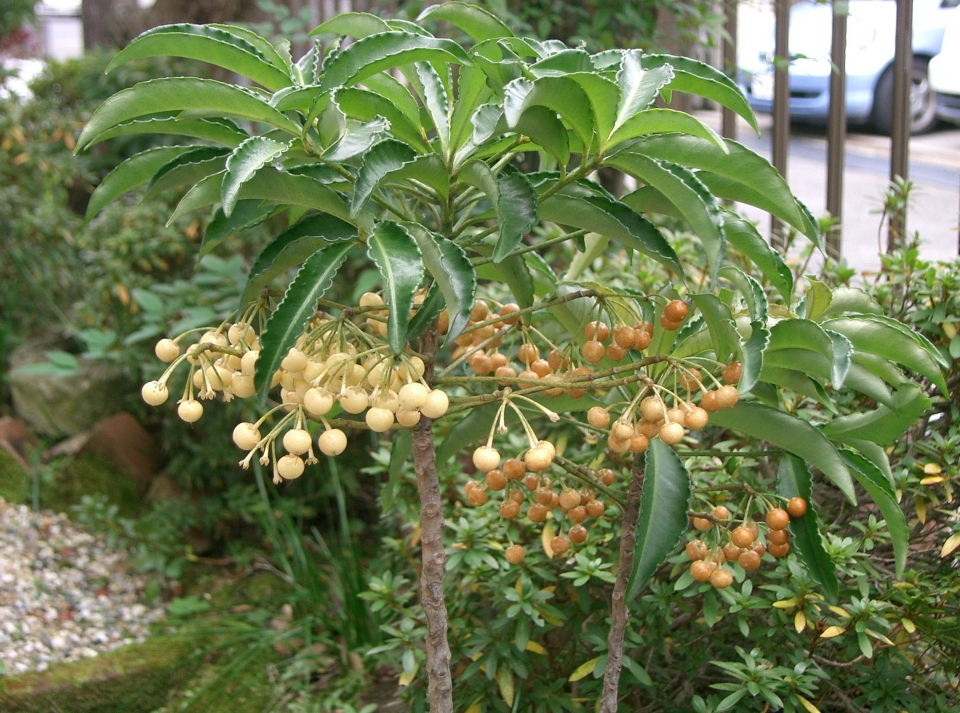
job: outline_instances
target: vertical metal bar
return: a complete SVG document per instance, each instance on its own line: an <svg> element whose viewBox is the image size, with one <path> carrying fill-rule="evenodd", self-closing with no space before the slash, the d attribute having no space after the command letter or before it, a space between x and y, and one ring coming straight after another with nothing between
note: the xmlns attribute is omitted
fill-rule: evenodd
<svg viewBox="0 0 960 713"><path fill-rule="evenodd" d="M842 214L844 157L847 119L845 101L846 90L845 63L848 5L847 0L833 0L833 9L831 59L833 65L830 82L830 98L827 141L828 152L826 205L828 211L837 222L826 237L827 256L839 261L842 251Z"/></svg>
<svg viewBox="0 0 960 713"><path fill-rule="evenodd" d="M738 0L725 0L724 4L725 18L724 30L726 34L723 45L723 68L736 82L737 62L737 27L738 17L737 12ZM722 136L736 140L737 133L736 114L730 108L722 107Z"/></svg>
<svg viewBox="0 0 960 713"><path fill-rule="evenodd" d="M789 102L790 98L789 71L790 58L789 49L789 28L790 0L775 0L775 52L774 65L775 71L773 113L772 162L774 167L786 178L790 130L790 113ZM781 228L783 224L775 218L771 218L771 243L775 249L782 251L787 247Z"/></svg>
<svg viewBox="0 0 960 713"><path fill-rule="evenodd" d="M908 175L908 157L911 117L910 95L913 58L912 53L912 24L913 0L897 0L893 95L890 177L891 182L896 178L906 179ZM900 208L889 218L887 252L892 252L902 241L906 233L906 205L902 204Z"/></svg>

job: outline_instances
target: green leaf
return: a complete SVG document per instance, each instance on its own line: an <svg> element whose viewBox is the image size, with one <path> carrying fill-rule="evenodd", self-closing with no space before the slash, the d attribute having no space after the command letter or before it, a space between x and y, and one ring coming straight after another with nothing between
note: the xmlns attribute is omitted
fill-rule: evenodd
<svg viewBox="0 0 960 713"><path fill-rule="evenodd" d="M624 152L604 162L609 166L624 171L663 193L677 208L684 219L688 221L703 244L708 260L707 274L715 274L719 268L723 252L723 217L718 203L705 187L687 169L639 154Z"/></svg>
<svg viewBox="0 0 960 713"><path fill-rule="evenodd" d="M657 569L675 549L689 523L688 514L691 498L690 474L673 449L656 438L651 440L645 455L645 469L636 534L636 544L632 570L624 600L629 602L635 599Z"/></svg>
<svg viewBox="0 0 960 713"><path fill-rule="evenodd" d="M400 169L405 165L413 161L417 155L415 151L407 145L399 141L388 139L373 146L365 153L355 182L350 211L351 216L356 216L361 212L381 181L389 174Z"/></svg>
<svg viewBox="0 0 960 713"><path fill-rule="evenodd" d="M657 227L624 204L613 199L598 195L579 197L561 191L541 203L539 210L542 219L595 232L615 240L628 249L636 250L656 260L682 278L684 273L677 254Z"/></svg>
<svg viewBox="0 0 960 713"><path fill-rule="evenodd" d="M525 110L518 121L515 128L518 133L526 136L555 159L559 165L566 166L570 157L570 149L568 133L557 113L544 106L534 106Z"/></svg>
<svg viewBox="0 0 960 713"><path fill-rule="evenodd" d="M853 504L857 503L850 474L835 448L820 431L805 421L779 410L761 404L741 401L733 407L710 414L711 423L767 442L799 457L820 470L848 499Z"/></svg>
<svg viewBox="0 0 960 713"><path fill-rule="evenodd" d="M417 101L405 85L401 83L390 74L385 72L372 75L364 79L363 83L366 88L380 95L395 105L419 131L421 126L420 107Z"/></svg>
<svg viewBox="0 0 960 713"><path fill-rule="evenodd" d="M265 123L296 135L300 133L299 125L274 108L252 91L212 80L186 77L173 77L145 81L115 94L108 99L94 112L78 139L76 150L78 152L98 141L101 134L129 120L174 110L198 110L238 119Z"/></svg>
<svg viewBox="0 0 960 713"><path fill-rule="evenodd" d="M652 134L679 133L692 135L711 141L724 151L727 149L722 139L714 130L694 117L684 112L663 108L651 108L640 112L629 119L608 138L607 146L614 147L624 142L638 137Z"/></svg>
<svg viewBox="0 0 960 713"><path fill-rule="evenodd" d="M851 364L844 381L846 387L854 389L868 396L876 401L889 407L893 407L893 393L882 379L854 361Z"/></svg>
<svg viewBox="0 0 960 713"><path fill-rule="evenodd" d="M620 90L620 99L613 127L613 135L631 119L642 111L648 109L656 99L662 87L670 83L674 76L672 68L668 65L663 65L646 69L642 66L641 59L643 54L641 50L628 50L622 53L621 67L617 73L616 80ZM604 136L611 144L616 143L611 136Z"/></svg>
<svg viewBox="0 0 960 713"><path fill-rule="evenodd" d="M762 237L753 224L729 211L724 212L724 234L730 245L741 251L782 296L786 304L790 304L793 290L793 275L780 253L772 249L768 242Z"/></svg>
<svg viewBox="0 0 960 713"><path fill-rule="evenodd" d="M290 59L285 59L267 39L247 28L239 25L219 24L209 24L208 27L224 31L245 41L254 46L271 64L285 72L289 73L291 66Z"/></svg>
<svg viewBox="0 0 960 713"><path fill-rule="evenodd" d="M175 24L156 27L143 33L133 40L113 58L106 69L106 73L127 62L148 57L167 56L183 57L210 63L246 77L273 91L292 84L288 74L272 64L257 47L236 35L209 25Z"/></svg>
<svg viewBox="0 0 960 713"><path fill-rule="evenodd" d="M751 320L767 323L769 313L767 296L762 287L756 279L739 268L732 265L727 265L720 270L720 275L730 281L740 293L749 308Z"/></svg>
<svg viewBox="0 0 960 713"><path fill-rule="evenodd" d="M459 68L457 91L451 118L451 144L454 149L459 149L464 143L470 139L472 128L471 119L476 113L480 104L488 99L492 92L486 83L486 76L480 68L475 66Z"/></svg>
<svg viewBox="0 0 960 713"><path fill-rule="evenodd" d="M471 443L484 441L498 413L498 404L493 404L471 409L465 417L452 427L446 437L439 443L436 456L438 465L444 464L466 446Z"/></svg>
<svg viewBox="0 0 960 713"><path fill-rule="evenodd" d="M884 518L891 535L895 558L896 577L901 577L905 566L909 542L909 531L905 517L898 503L893 489L878 467L861 455L843 448L839 453L854 476L875 502Z"/></svg>
<svg viewBox="0 0 960 713"><path fill-rule="evenodd" d="M118 136L145 134L158 135L163 134L183 136L202 139L230 147L235 147L248 137L247 133L240 129L232 120L226 119L208 118L192 120L178 120L175 115L170 115L122 122L112 129L103 132L95 137L97 143Z"/></svg>
<svg viewBox="0 0 960 713"><path fill-rule="evenodd" d="M84 221L88 222L110 203L125 193L147 183L158 169L171 160L195 148L191 146L172 146L151 148L134 155L122 162L108 174L94 191L89 201Z"/></svg>
<svg viewBox="0 0 960 713"><path fill-rule="evenodd" d="M895 392L891 406L881 405L873 411L856 413L839 417L824 426L823 433L833 440L859 439L873 442L881 446L891 445L899 440L903 435L929 408L932 402L923 392L918 384L908 383Z"/></svg>
<svg viewBox="0 0 960 713"><path fill-rule="evenodd" d="M812 477L806 464L802 459L790 454L785 454L781 459L777 475L777 494L784 498L802 497L808 504L807 511L803 517L791 518L789 526L795 549L812 579L820 585L828 598L832 601L836 600L839 592L839 584L835 570L835 564L823 545L817 516L814 507L812 487Z"/></svg>
<svg viewBox="0 0 960 713"><path fill-rule="evenodd" d="M450 145L450 114L449 99L441 77L433 66L426 62L418 62L416 66L417 74L423 89L423 102L437 132L441 153L445 155Z"/></svg>
<svg viewBox="0 0 960 713"><path fill-rule="evenodd" d="M429 291L425 299L410 322L408 328L408 340L411 341L416 338L428 327L433 323L443 309L445 304L443 295L435 281Z"/></svg>
<svg viewBox="0 0 960 713"><path fill-rule="evenodd" d="M241 188L262 168L277 159L290 147L290 143L281 143L263 136L255 136L248 139L235 149L226 162L226 168L221 187L221 201L224 214L229 218L237 201Z"/></svg>
<svg viewBox="0 0 960 713"><path fill-rule="evenodd" d="M423 258L415 240L405 228L393 221L381 221L368 239L368 256L378 266L383 282L385 301L389 308L388 323L388 340L394 354L400 355L405 347L409 316L413 303L413 296L423 277Z"/></svg>
<svg viewBox="0 0 960 713"><path fill-rule="evenodd" d="M706 139L688 135L642 136L623 153L637 153L702 170L696 176L718 197L747 203L768 211L796 228L819 244L820 237L817 227L809 225L784 179L765 159L735 141L725 139L726 151Z"/></svg>
<svg viewBox="0 0 960 713"><path fill-rule="evenodd" d="M709 331L717 361L726 362L737 350L740 339L728 307L721 302L719 298L712 294L691 295L694 302L702 315Z"/></svg>
<svg viewBox="0 0 960 713"><path fill-rule="evenodd" d="M250 270L247 284L241 299L240 311L252 301L276 278L294 267L300 266L312 255L330 243L355 239L357 235L356 227L327 214L313 214L304 218L279 234L259 255Z"/></svg>
<svg viewBox="0 0 960 713"><path fill-rule="evenodd" d="M538 223L537 195L527 177L517 172L505 172L495 176L487 165L481 161L473 161L462 170L460 176L461 180L482 190L487 196L493 206L500 229L493 255L494 262L500 263L518 246L524 234L530 231Z"/></svg>
<svg viewBox="0 0 960 713"><path fill-rule="evenodd" d="M841 442L855 449L878 468L886 478L891 487L895 489L896 485L895 479L890 466L890 462L886 452L882 447L870 441L848 438L844 438Z"/></svg>
<svg viewBox="0 0 960 713"><path fill-rule="evenodd" d="M854 352L854 348L851 342L845 336L831 330L824 329L825 333L829 336L833 344L833 351L834 357L831 376L832 387L835 389L840 389L844 386L846 378L852 363L852 356Z"/></svg>
<svg viewBox="0 0 960 713"><path fill-rule="evenodd" d="M865 315L856 317L851 316L835 318L822 323L824 327L842 334L850 340L858 352L866 352L901 365L924 376L937 386L944 395L949 394L940 366L942 357L937 349L919 333L910 331L907 327L894 320L875 315Z"/></svg>
<svg viewBox="0 0 960 713"><path fill-rule="evenodd" d="M421 226L408 223L407 228L416 241L423 259L424 265L439 287L450 315L450 323L445 340L448 342L458 337L469 321L476 290L477 276L472 264L461 247L439 235L431 233Z"/></svg>
<svg viewBox="0 0 960 713"><path fill-rule="evenodd" d="M161 166L151 179L144 199L168 189L181 189L186 186L191 186L210 175L224 170L226 158L230 153L229 149L221 147L200 147L184 153Z"/></svg>
<svg viewBox="0 0 960 713"><path fill-rule="evenodd" d="M521 308L526 308L533 304L535 293L534 283L526 263L522 255L511 255L498 263L494 263L493 267L501 280L505 283Z"/></svg>
<svg viewBox="0 0 960 713"><path fill-rule="evenodd" d="M263 207L259 200L245 200L237 204L236 208L230 216L225 215L222 209L218 209L206 228L197 259L198 263L216 247L236 232L248 229L260 224L269 218L273 211L271 206Z"/></svg>
<svg viewBox="0 0 960 713"><path fill-rule="evenodd" d="M833 289L830 306L819 316L823 319L834 317L847 312L877 314L882 314L883 310L873 297L860 289L841 286Z"/></svg>
<svg viewBox="0 0 960 713"><path fill-rule="evenodd" d="M405 429L394 432L390 455L390 460L388 466L388 482L380 491L382 509L386 513L393 509L396 495L400 491L403 466L410 458L412 450L412 434L410 430Z"/></svg>
<svg viewBox="0 0 960 713"><path fill-rule="evenodd" d="M455 0L432 5L424 10L417 19L417 23L429 18L443 20L458 28L477 42L514 36L509 27L491 13L476 5Z"/></svg>
<svg viewBox="0 0 960 713"><path fill-rule="evenodd" d="M594 134L594 118L589 99L579 84L565 77L553 77L549 76L540 78L532 82L523 78L515 79L505 86L503 103L504 113L508 127L516 129L525 110L535 106L544 106L560 115L571 127L583 146L589 148Z"/></svg>
<svg viewBox="0 0 960 713"><path fill-rule="evenodd" d="M833 341L817 323L804 319L785 319L774 324L770 330L770 342L764 354L764 364L798 370L824 381L831 379L834 360Z"/></svg>
<svg viewBox="0 0 960 713"><path fill-rule="evenodd" d="M359 122L349 119L344 121L344 131L334 143L323 153L321 158L325 161L332 164L341 163L349 159L362 154L388 135L390 127L389 121L382 117L376 117L368 122Z"/></svg>
<svg viewBox="0 0 960 713"><path fill-rule="evenodd" d="M256 363L255 384L263 399L269 390L272 378L280 363L302 332L308 321L314 317L318 301L332 284L335 276L353 246L351 242L344 241L332 244L317 252L305 262L288 288L284 296L268 320L261 338L261 353Z"/></svg>
<svg viewBox="0 0 960 713"><path fill-rule="evenodd" d="M641 57L642 66L647 70L668 65L674 70L674 78L667 87L669 90L695 94L716 102L732 110L747 121L759 136L759 129L752 110L736 83L720 71L701 62L680 56L648 54Z"/></svg>
<svg viewBox="0 0 960 713"><path fill-rule="evenodd" d="M806 319L819 320L829 307L832 300L832 294L829 286L821 281L808 277L807 280L811 284L805 295Z"/></svg>
<svg viewBox="0 0 960 713"><path fill-rule="evenodd" d="M365 122L369 122L379 116L386 118L390 123L390 132L397 138L422 152L431 151L431 147L421 134L419 124L413 123L395 103L378 93L358 87L350 87L337 92L337 103L346 116Z"/></svg>
<svg viewBox="0 0 960 713"><path fill-rule="evenodd" d="M370 13L360 12L343 12L326 21L310 31L308 36L315 36L325 34L341 35L361 39L370 35L391 31L390 25L383 19Z"/></svg>
<svg viewBox="0 0 960 713"><path fill-rule="evenodd" d="M470 59L459 45L450 40L427 37L407 32L392 31L375 34L358 40L341 52L327 64L321 86L325 90L361 82L368 77L389 69L421 61L434 61L470 65Z"/></svg>
<svg viewBox="0 0 960 713"><path fill-rule="evenodd" d="M821 383L801 371L783 367L770 365L765 363L761 371L760 378L762 382L784 387L817 401L834 414L838 413L835 402L829 396Z"/></svg>

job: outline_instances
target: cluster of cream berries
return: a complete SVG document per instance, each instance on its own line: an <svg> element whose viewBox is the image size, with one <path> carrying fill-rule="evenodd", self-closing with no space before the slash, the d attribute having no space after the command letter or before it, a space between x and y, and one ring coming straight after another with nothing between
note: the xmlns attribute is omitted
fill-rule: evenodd
<svg viewBox="0 0 960 713"><path fill-rule="evenodd" d="M729 509L722 505L714 507L708 517L692 517L692 523L695 529L708 535L715 533L713 548L701 539L692 540L686 544L685 551L691 562L689 571L694 580L701 583L708 582L717 589L723 589L730 586L734 579L733 571L726 565L735 563L748 573L760 568L762 558L768 551L774 558L783 558L790 551L788 526L791 519L803 517L808 511L807 501L799 496L789 499L786 509L775 507L766 512L765 522L767 529L765 535L766 544L760 541L760 526L749 518L729 531L727 524L731 516ZM726 533L727 541L721 545L722 533Z"/></svg>

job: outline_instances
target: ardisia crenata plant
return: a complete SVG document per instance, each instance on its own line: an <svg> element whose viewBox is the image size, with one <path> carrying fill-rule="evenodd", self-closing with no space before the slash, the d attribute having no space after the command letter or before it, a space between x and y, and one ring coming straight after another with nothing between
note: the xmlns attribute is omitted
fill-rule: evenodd
<svg viewBox="0 0 960 713"><path fill-rule="evenodd" d="M768 162L687 114L656 105L680 91L723 104L757 126L742 93L724 74L691 59L626 50L590 54L581 49L515 37L501 21L474 5L449 1L426 10L419 20L449 22L474 41L466 48L412 23L357 13L342 14L312 31L325 40L294 62L285 43L274 46L248 30L226 26L173 25L148 30L117 55L111 67L145 56L172 55L203 60L245 77L254 87L183 76L147 81L113 95L96 111L77 142L78 152L118 135L158 132L197 140L140 152L110 173L92 196L88 217L130 189L188 189L174 212L213 211L199 251L202 259L233 233L278 217L288 224L251 265L248 285L232 321L160 340L155 351L167 370L143 387L143 399L157 407L176 394L180 418L195 422L214 397L257 399L263 417L237 426L233 438L246 455L272 467L275 483L301 477L318 457L341 455L353 430L370 429L392 439L394 459L414 461L421 508L421 600L425 617L429 711L454 710L444 591L443 503L437 477L434 421L459 413L443 448L481 441L471 457L481 476L467 484L463 497L480 508L494 496L504 523L505 561L522 568L525 550L510 522L520 518L543 526L546 554L565 560L588 538L591 520L619 515L622 526L600 711L615 712L629 605L693 525L699 538L686 543L691 578L722 590L767 559L795 552L827 599L837 596L836 569L821 539L812 486L815 471L854 504L856 481L874 501L890 531L900 574L908 535L884 451L931 403L905 368L944 390L940 353L920 335L879 312L865 293L811 281L799 299L783 258L721 201L741 201L767 210L820 247L819 226ZM735 484L711 489L711 469L696 466L737 457L738 450L698 451L701 430L719 428L754 439L751 454L771 466L768 492ZM665 279L656 294L577 281L603 251L617 251L627 272L641 260L657 263ZM366 254L380 272L380 288L347 305L324 298L348 257ZM537 427L562 420L596 448L593 461L572 463ZM853 389L876 401L875 409L839 418L832 393ZM666 225L689 225L700 246L697 260L680 260ZM620 199L595 181L600 168L624 172L639 186ZM528 447L501 453L497 436L521 428ZM794 407L805 396L822 406L801 419ZM816 709L798 690L790 705ZM549 246L571 259L546 262ZM616 473L627 463L630 477L620 484Z"/></svg>

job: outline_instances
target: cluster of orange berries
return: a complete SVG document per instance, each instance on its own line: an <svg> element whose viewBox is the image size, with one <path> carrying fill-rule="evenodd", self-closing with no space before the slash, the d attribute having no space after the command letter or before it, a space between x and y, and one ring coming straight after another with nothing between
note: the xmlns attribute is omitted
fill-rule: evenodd
<svg viewBox="0 0 960 713"><path fill-rule="evenodd" d="M606 506L593 490L562 487L558 493L555 484L544 473L552 464L556 456L555 448L549 441L541 440L523 454L522 458L510 458L502 462L499 452L490 446L481 446L474 451L473 461L478 471L484 474L484 480L469 480L464 489L466 500L473 506L484 506L488 500L487 491L504 492L504 498L499 507L499 513L505 520L512 521L520 516L522 506L529 501L524 514L531 523L543 524L552 516L551 512L556 511L570 523L566 533L554 535L550 543L552 553L562 556L568 552L572 544L582 544L588 539L588 530L584 523L588 518L597 519L603 516ZM523 545L513 544L505 549L505 558L511 564L519 564L525 556ZM613 472L609 471L609 483L613 482Z"/></svg>
<svg viewBox="0 0 960 713"><path fill-rule="evenodd" d="M304 426L308 417L321 422L325 426L316 443L322 453L332 456L341 454L347 446L347 435L340 429L334 428L323 418L337 406L346 414L362 414L369 429L385 433L397 424L405 429L415 426L423 416L433 419L443 417L450 404L445 391L430 388L423 379L425 364L415 353L395 357L381 335L380 322L368 316L369 333L365 334L344 320L319 317L311 321L272 375L271 388L279 387L280 404L256 422L238 423L232 435L236 445L249 453L241 463L244 468L259 450L262 464L274 463L274 480L294 479L303 474L305 466L315 462L312 438ZM191 366L177 412L184 421L195 422L202 416L203 408L193 393L206 400L220 393L225 400L254 395L254 373L260 353L259 337L247 321L205 330L198 342L182 350L179 343L191 332L158 342L154 351L160 360L170 365L160 379L145 384L141 392L145 401L154 406L164 403L169 396L168 381L183 362ZM264 437L259 430L269 416L279 409L287 413ZM383 304L378 295L364 294L360 305ZM278 458L275 445L281 434L285 454Z"/></svg>
<svg viewBox="0 0 960 713"><path fill-rule="evenodd" d="M729 531L729 540L724 544L711 548L700 539L689 541L684 549L691 562L689 572L694 580L701 583L708 582L717 589L725 589L734 582L733 572L724 564L735 562L748 573L759 569L764 553L769 552L774 558L783 558L790 551L788 526L791 518L799 518L806 514L808 505L805 499L796 496L788 501L787 509L773 508L767 512L765 520L767 528L765 535L766 545L760 541L760 528L756 522L748 520ZM701 517L692 517L693 526L700 532L709 532L715 525L723 527L730 517L729 509L721 505L712 509L712 519Z"/></svg>

